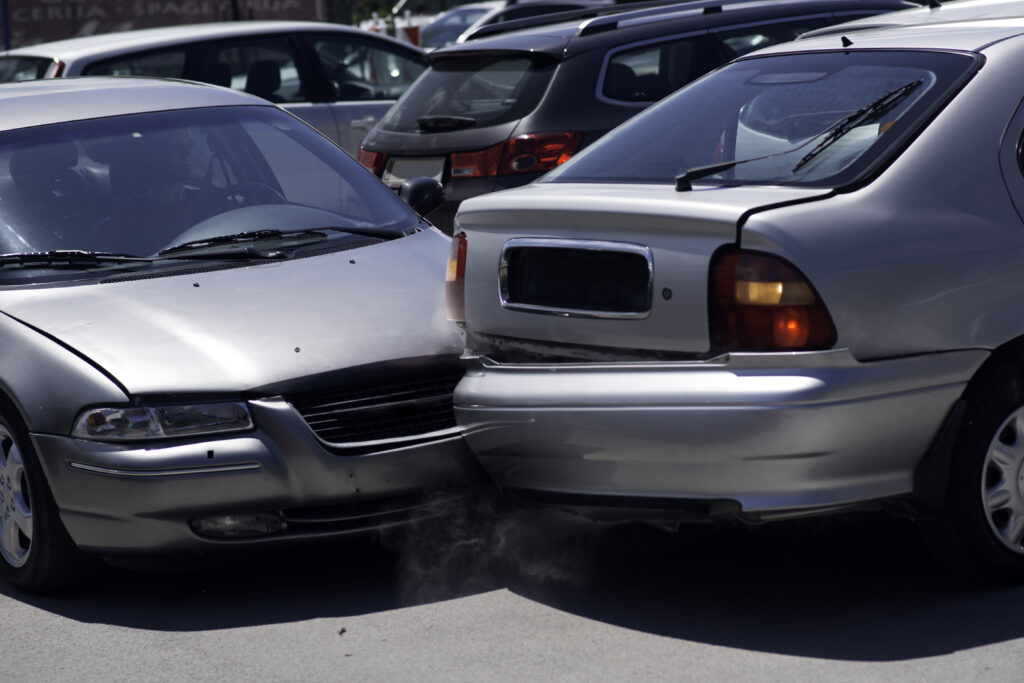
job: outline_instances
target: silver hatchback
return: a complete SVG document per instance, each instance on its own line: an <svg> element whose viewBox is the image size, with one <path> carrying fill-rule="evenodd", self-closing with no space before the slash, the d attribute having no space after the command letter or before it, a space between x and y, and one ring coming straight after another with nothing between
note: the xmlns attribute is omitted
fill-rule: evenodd
<svg viewBox="0 0 1024 683"><path fill-rule="evenodd" d="M614 519L637 518L663 523L728 518L754 522L871 506L922 519L942 554L984 576L1024 579L1024 221L1024 93L1018 75L1024 52L1023 20L943 23L936 9L929 24L798 41L744 57L703 78L635 118L532 186L468 200L460 209L449 271L449 315L466 323L470 371L455 393L456 412L471 447L504 491Z"/></svg>

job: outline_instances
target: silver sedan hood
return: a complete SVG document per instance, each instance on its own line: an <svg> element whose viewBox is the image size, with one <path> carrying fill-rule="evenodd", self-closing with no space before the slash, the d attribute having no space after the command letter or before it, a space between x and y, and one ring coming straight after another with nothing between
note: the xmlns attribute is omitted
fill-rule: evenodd
<svg viewBox="0 0 1024 683"><path fill-rule="evenodd" d="M459 352L463 344L459 333L443 316L444 271L449 240L436 231L430 230L405 238L356 249L307 258L220 269L205 261L181 261L185 274L51 288L0 292L0 310L61 342L107 371L132 394L247 391L345 368L390 360Z"/></svg>

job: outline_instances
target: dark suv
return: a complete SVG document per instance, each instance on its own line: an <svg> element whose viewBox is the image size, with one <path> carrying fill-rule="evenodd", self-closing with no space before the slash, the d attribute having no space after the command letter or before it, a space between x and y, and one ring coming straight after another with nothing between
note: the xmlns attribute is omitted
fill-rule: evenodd
<svg viewBox="0 0 1024 683"><path fill-rule="evenodd" d="M900 0L780 0L772 2L734 2L720 0L682 3L600 14L478 38L429 53L430 68L422 74L365 138L358 158L393 188L412 177L433 176L443 183L447 200L428 217L439 227L450 232L457 207L465 198L529 183L647 106L714 68L754 49L793 39L804 32L848 20L920 5Z"/></svg>

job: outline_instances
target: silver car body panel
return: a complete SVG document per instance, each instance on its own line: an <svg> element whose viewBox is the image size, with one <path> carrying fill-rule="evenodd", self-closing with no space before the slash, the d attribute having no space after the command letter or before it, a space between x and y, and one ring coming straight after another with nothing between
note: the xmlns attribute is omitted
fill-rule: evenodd
<svg viewBox="0 0 1024 683"><path fill-rule="evenodd" d="M941 27L857 33L854 49L978 49L988 60L962 91L876 178L841 193L788 188L695 186L691 193L639 185L544 183L467 202L458 223L467 234L466 307L470 372L456 391L456 411L470 445L500 486L561 496L598 496L607 499L730 499L756 517L858 504L912 492L915 472L968 382L993 349L1021 337L1024 294L1019 265L1024 261L1024 183L1017 150L1024 131L1020 91L1005 84L1018 82L1024 27L1011 21L945 32ZM579 239L609 239L609 222L619 227L617 239L652 247L655 307L647 321L583 320L509 312L497 298L497 255L507 239L572 235ZM839 338L834 351L785 354L735 354L700 360L708 349L706 309L709 255L728 243L781 256L797 266L813 284L833 317ZM774 53L837 49L834 36L769 48ZM690 351L695 359L642 364L637 349L648 353ZM664 287L687 295L658 298Z"/></svg>

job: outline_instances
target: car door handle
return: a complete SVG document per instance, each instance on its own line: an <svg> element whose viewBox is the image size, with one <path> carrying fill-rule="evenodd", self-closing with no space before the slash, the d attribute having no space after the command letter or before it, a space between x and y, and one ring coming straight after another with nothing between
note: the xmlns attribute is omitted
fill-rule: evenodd
<svg viewBox="0 0 1024 683"><path fill-rule="evenodd" d="M371 115L358 119L354 119L349 122L351 128L363 130L369 130L377 122L377 118Z"/></svg>

